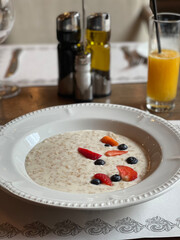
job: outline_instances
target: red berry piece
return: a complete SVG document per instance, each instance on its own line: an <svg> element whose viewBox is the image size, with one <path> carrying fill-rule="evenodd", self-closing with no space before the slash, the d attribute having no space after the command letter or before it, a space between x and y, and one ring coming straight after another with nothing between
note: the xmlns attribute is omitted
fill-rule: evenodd
<svg viewBox="0 0 180 240"><path fill-rule="evenodd" d="M80 153L87 158L92 160L96 160L100 158L102 155L99 154L91 151L87 149L83 148L80 148L79 146L78 151Z"/></svg>
<svg viewBox="0 0 180 240"><path fill-rule="evenodd" d="M94 175L95 180L96 179L98 179L102 182L100 183L103 183L107 185L112 186L113 185L111 180L106 174L100 173L98 173Z"/></svg>
<svg viewBox="0 0 180 240"><path fill-rule="evenodd" d="M120 177L121 175L122 180L127 181L132 181L136 179L137 177L138 176L136 171L129 167L128 166L118 165L117 168L119 172Z"/></svg>
<svg viewBox="0 0 180 240"><path fill-rule="evenodd" d="M108 151L104 154L109 157L121 155L129 152L127 151L113 150L109 150L111 151Z"/></svg>

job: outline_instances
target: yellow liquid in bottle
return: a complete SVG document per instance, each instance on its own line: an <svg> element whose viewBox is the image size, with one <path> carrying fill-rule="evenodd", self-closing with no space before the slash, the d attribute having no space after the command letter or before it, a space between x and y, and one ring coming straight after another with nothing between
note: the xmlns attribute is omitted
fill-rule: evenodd
<svg viewBox="0 0 180 240"><path fill-rule="evenodd" d="M100 31L91 30L87 29L86 33L87 45L87 51L91 53L91 68L95 70L104 71L106 72L110 70L110 47L108 43L110 36L110 32Z"/></svg>

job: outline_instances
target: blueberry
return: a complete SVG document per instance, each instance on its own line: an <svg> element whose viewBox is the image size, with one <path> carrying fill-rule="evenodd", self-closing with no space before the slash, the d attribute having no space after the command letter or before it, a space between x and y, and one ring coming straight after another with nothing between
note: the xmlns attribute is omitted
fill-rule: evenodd
<svg viewBox="0 0 180 240"><path fill-rule="evenodd" d="M120 144L118 147L119 150L125 150L129 147L125 144Z"/></svg>
<svg viewBox="0 0 180 240"><path fill-rule="evenodd" d="M92 179L91 181L91 185L92 184L98 185L102 183L101 182L99 179Z"/></svg>
<svg viewBox="0 0 180 240"><path fill-rule="evenodd" d="M126 160L127 163L132 164L136 164L138 161L139 160L134 157L128 157Z"/></svg>
<svg viewBox="0 0 180 240"><path fill-rule="evenodd" d="M107 144L104 144L105 147L110 147L112 145L105 143Z"/></svg>
<svg viewBox="0 0 180 240"><path fill-rule="evenodd" d="M120 181L121 179L120 175L116 174L111 176L111 181L116 182Z"/></svg>
<svg viewBox="0 0 180 240"><path fill-rule="evenodd" d="M105 161L101 159L97 159L94 163L96 165L104 165L105 163Z"/></svg>

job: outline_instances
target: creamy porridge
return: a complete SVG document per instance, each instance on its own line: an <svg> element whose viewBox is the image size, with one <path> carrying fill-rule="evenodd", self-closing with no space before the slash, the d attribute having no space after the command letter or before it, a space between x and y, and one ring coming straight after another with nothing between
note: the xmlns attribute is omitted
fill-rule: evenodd
<svg viewBox="0 0 180 240"><path fill-rule="evenodd" d="M67 192L86 193L90 194L117 190L129 187L136 184L142 180L148 171L149 165L149 161L144 150L136 143L128 138L111 132L99 130L84 130L80 131L69 132L48 138L35 146L27 155L25 163L26 170L28 174L36 183L45 187L61 191ZM137 178L132 181L127 181L121 180L117 182L112 181L112 187L103 183L98 185L90 183L96 173L102 173L109 177L120 174L117 168L119 165L127 166L133 169L137 172ZM106 156L106 151L118 150L117 146L111 146L102 142L101 139L105 136L109 136L115 140L119 144L126 144L128 147L123 155L111 156ZM104 165L95 165L95 160L92 160L86 157L77 150L80 148L84 148L101 155L100 160L104 160ZM134 164L129 164L126 160L130 157L138 158L138 162Z"/></svg>

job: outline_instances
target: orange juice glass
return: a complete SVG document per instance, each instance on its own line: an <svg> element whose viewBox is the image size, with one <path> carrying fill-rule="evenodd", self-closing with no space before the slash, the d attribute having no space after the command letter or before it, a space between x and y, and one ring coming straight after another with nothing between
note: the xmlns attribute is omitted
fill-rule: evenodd
<svg viewBox="0 0 180 240"><path fill-rule="evenodd" d="M155 21L152 17L150 20L150 25L149 32L150 30L149 45L148 68L147 94L146 103L147 108L152 111L159 112L168 111L174 108L175 104L175 100L177 92L178 81L179 69L179 59L180 29L180 14L170 14L166 13L164 14L159 14L159 17L157 21L160 37L160 46L157 47L157 38L155 26Z"/></svg>

